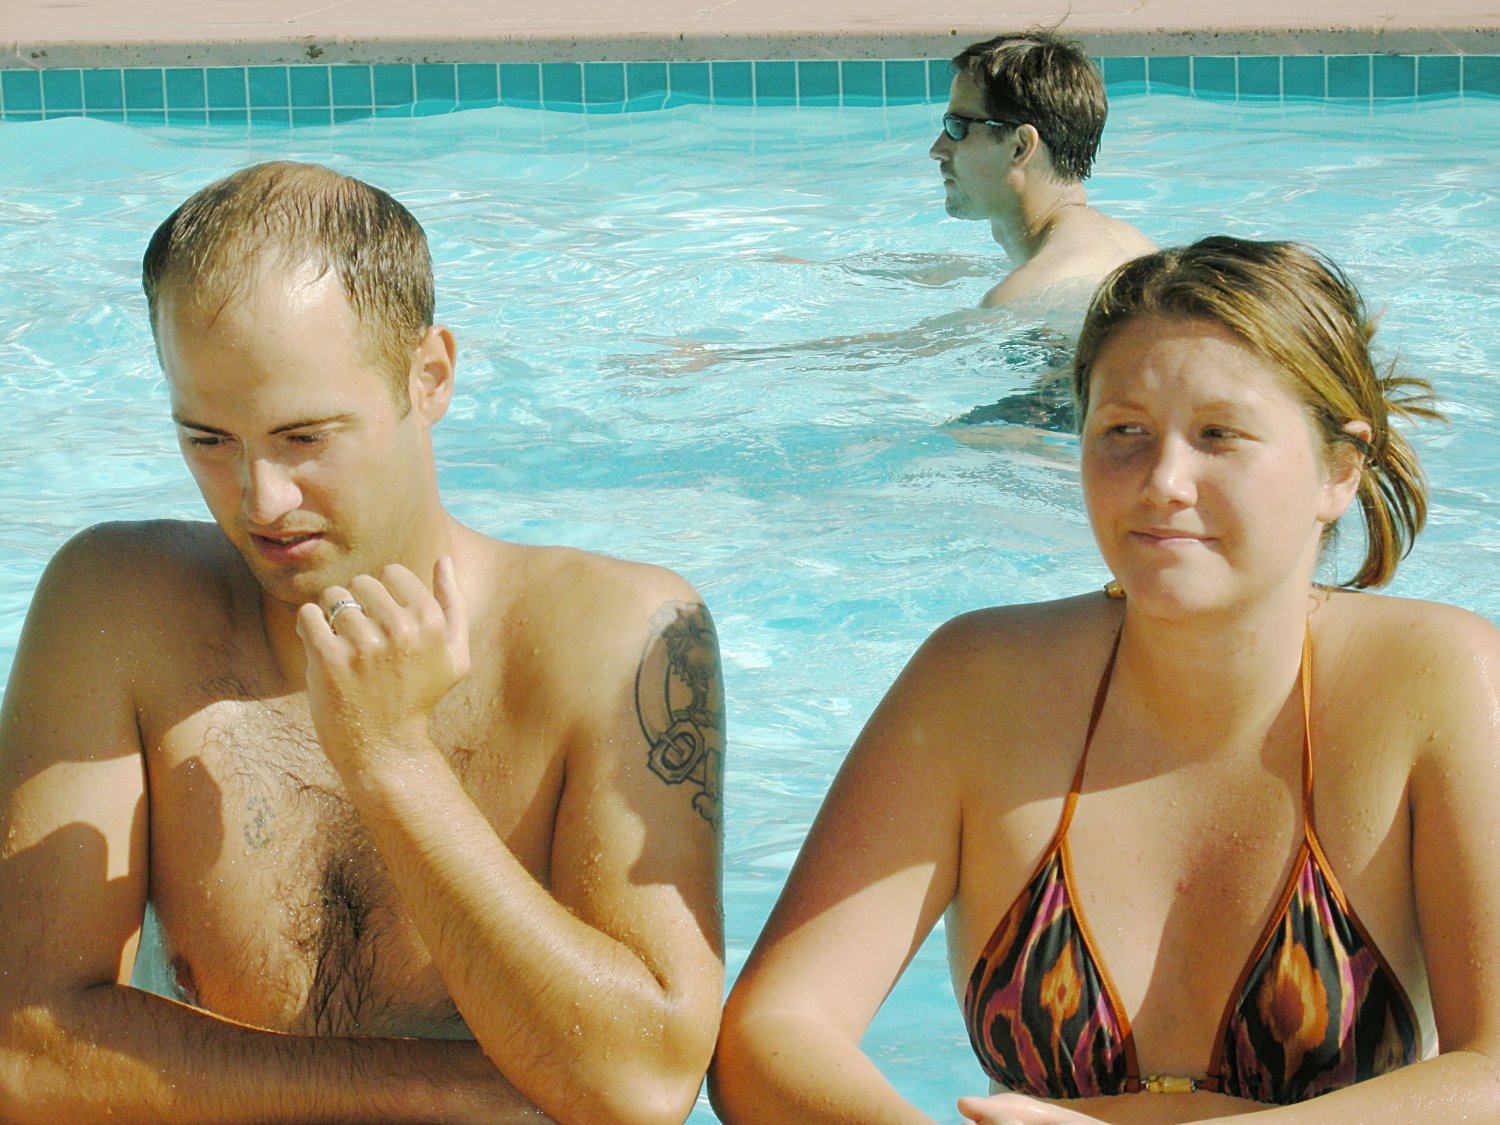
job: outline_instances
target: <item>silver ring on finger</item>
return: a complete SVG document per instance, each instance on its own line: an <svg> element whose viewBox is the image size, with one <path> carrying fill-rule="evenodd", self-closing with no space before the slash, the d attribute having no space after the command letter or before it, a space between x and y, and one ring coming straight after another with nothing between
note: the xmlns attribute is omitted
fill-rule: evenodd
<svg viewBox="0 0 1500 1125"><path fill-rule="evenodd" d="M327 609L327 618L330 626L333 626L338 615L347 609L357 609L363 611L362 605L355 600L346 598L335 602Z"/></svg>

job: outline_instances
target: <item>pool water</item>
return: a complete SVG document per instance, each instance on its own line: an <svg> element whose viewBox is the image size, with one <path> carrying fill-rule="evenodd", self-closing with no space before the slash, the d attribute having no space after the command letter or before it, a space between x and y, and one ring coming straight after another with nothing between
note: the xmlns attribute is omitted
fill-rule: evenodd
<svg viewBox="0 0 1500 1125"><path fill-rule="evenodd" d="M328 129L134 129L78 119L0 127L0 253L7 265L0 277L0 670L9 668L26 604L45 561L72 531L95 520L206 514L177 455L136 278L148 233L188 192L241 164L277 156L325 161L395 192L428 228L437 266L439 315L460 341L460 395L438 433L441 482L453 512L480 530L529 542L563 542L666 564L695 582L716 614L723 646L731 738L726 801L726 890L731 973L742 965L844 751L911 651L942 620L975 606L1067 595L1105 580L1082 514L1072 438L1005 427L944 427L946 421L1026 386L1049 358L1027 318L960 316L1005 269L984 225L947 220L929 147L940 109L763 109L701 106L606 118L505 108L410 120L368 120ZM1174 96L1118 96L1090 197L1166 245L1217 232L1310 240L1343 263L1381 317L1381 352L1436 382L1454 422L1416 435L1433 483L1432 523L1395 583L1396 593L1453 601L1500 620L1500 101L1477 99L1382 106L1220 104ZM924 947L866 1040L895 1085L929 1114L951 1122L955 1095L983 1090L949 987L940 939ZM1351 531L1341 556L1346 575L1359 541ZM692 1121L714 1121L704 1100Z"/></svg>

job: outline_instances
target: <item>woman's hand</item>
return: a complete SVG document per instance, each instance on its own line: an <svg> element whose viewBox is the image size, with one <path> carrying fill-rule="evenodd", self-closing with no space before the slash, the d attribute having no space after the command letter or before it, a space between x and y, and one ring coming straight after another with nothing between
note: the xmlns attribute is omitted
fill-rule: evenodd
<svg viewBox="0 0 1500 1125"><path fill-rule="evenodd" d="M1101 1125L1099 1119L1046 1102L1015 1093L1007 1093L982 1097L963 1097L958 1100L958 1110L969 1120L981 1125L1088 1125Z"/></svg>

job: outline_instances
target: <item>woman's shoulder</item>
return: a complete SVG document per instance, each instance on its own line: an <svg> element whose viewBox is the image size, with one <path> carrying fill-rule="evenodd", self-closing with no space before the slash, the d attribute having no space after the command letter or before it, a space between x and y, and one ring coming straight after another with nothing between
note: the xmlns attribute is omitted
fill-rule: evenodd
<svg viewBox="0 0 1500 1125"><path fill-rule="evenodd" d="M1488 661L1500 657L1500 628L1479 614L1448 603L1366 592L1334 591L1313 616L1314 639L1317 643L1321 626L1333 648L1346 650L1347 657L1394 670L1429 664L1434 661L1477 657Z"/></svg>
<svg viewBox="0 0 1500 1125"><path fill-rule="evenodd" d="M942 624L914 654L891 693L892 701L914 702L924 713L976 716L976 708L993 721L1014 721L1029 710L1045 708L1074 695L1080 686L1091 686L1098 678L1120 626L1124 604L1097 593L1054 601L993 607L966 612Z"/></svg>
<svg viewBox="0 0 1500 1125"><path fill-rule="evenodd" d="M1493 725L1500 692L1500 629L1480 615L1450 604L1377 594L1340 592L1333 594L1313 617L1314 681L1330 685L1335 695L1329 704L1353 706L1369 714L1383 716L1392 731L1411 725L1422 742L1430 740L1435 722L1444 727L1474 722Z"/></svg>
<svg viewBox="0 0 1500 1125"><path fill-rule="evenodd" d="M967 612L951 619L937 629L918 653L930 659L971 659L977 656L1024 665L1044 666L1072 654L1079 648L1110 642L1120 627L1124 604L1097 592L1051 601L990 607Z"/></svg>

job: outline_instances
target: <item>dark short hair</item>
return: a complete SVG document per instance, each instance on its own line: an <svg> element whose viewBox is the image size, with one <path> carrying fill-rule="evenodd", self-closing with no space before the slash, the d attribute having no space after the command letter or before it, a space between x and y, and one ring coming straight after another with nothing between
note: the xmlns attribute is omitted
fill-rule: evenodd
<svg viewBox="0 0 1500 1125"><path fill-rule="evenodd" d="M412 353L434 318L434 287L430 255L424 231L409 211L385 191L317 164L269 162L247 167L198 190L156 229L143 258L142 277L153 333L157 332L162 293L175 289L202 307L217 308L244 291L266 264L284 267L307 263L335 272L359 324L372 360L389 371L401 408L409 406L407 378Z"/></svg>
<svg viewBox="0 0 1500 1125"><path fill-rule="evenodd" d="M1318 252L1292 242L1262 242L1215 235L1185 247L1161 250L1121 265L1102 282L1085 317L1074 360L1074 389L1080 431L1086 422L1093 367L1107 341L1129 322L1144 316L1208 320L1227 330L1279 372L1288 392L1303 404L1319 436L1325 459L1356 454L1362 462L1358 498L1365 530L1366 554L1360 570L1342 585L1362 588L1387 584L1426 520L1427 488L1415 450L1394 424L1397 420L1440 419L1427 380L1376 369L1369 346L1375 329L1358 292L1338 266ZM1343 429L1349 421L1367 422L1372 436L1367 443Z"/></svg>
<svg viewBox="0 0 1500 1125"><path fill-rule="evenodd" d="M1050 152L1054 171L1066 181L1080 181L1089 177L1107 116L1107 99L1102 78L1081 46L1043 30L1019 35L1004 35L971 45L952 59L953 72L968 76L984 93L986 112L994 119L1033 125Z"/></svg>

